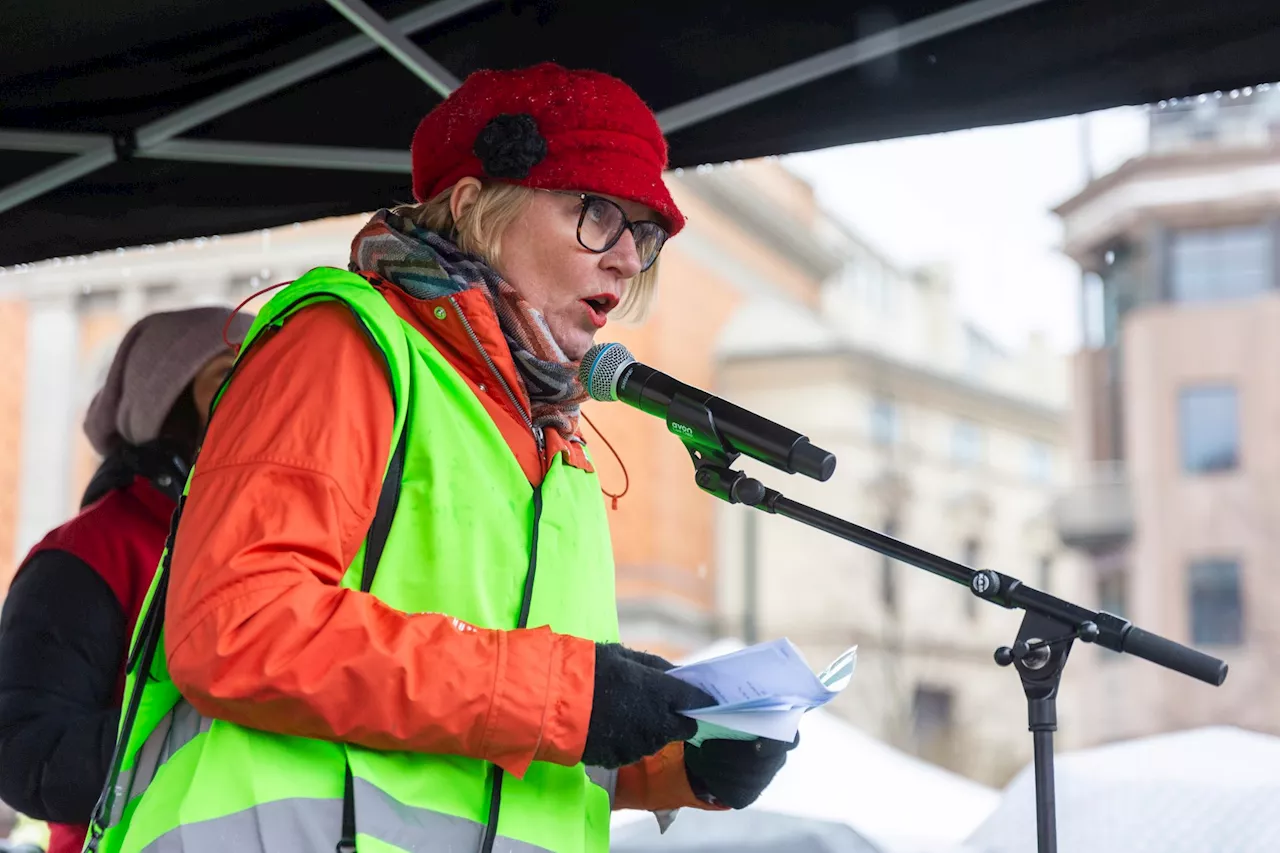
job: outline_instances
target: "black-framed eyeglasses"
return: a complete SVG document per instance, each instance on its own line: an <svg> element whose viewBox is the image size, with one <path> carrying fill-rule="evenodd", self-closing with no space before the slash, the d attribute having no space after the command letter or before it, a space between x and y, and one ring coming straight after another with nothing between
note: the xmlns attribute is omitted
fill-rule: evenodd
<svg viewBox="0 0 1280 853"><path fill-rule="evenodd" d="M669 236L667 230L659 223L649 220L631 221L619 204L609 199L595 194L555 191L580 199L581 207L577 228L577 240L583 248L598 254L610 251L625 231L630 230L642 265L641 272L647 270L655 263L662 248Z"/></svg>

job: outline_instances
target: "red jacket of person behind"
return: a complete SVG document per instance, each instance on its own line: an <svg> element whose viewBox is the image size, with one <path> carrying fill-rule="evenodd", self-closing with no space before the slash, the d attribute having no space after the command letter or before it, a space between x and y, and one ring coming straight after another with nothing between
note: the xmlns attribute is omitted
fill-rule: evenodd
<svg viewBox="0 0 1280 853"><path fill-rule="evenodd" d="M0 627L0 728L6 732L0 743L0 773L5 800L26 814L51 820L49 853L75 853L82 849L90 813L107 775L122 701L128 645L165 544L175 501L145 478L136 477L85 507L76 517L53 531L32 549L15 576ZM66 695L84 683L97 683L96 695ZM80 819L67 823L55 821L74 812ZM35 654L21 655L22 649L34 646Z"/></svg>

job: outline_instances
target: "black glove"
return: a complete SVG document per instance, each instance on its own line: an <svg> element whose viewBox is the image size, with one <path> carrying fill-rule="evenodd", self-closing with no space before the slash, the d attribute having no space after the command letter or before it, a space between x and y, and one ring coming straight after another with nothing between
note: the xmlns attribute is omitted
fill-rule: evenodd
<svg viewBox="0 0 1280 853"><path fill-rule="evenodd" d="M713 739L704 741L700 747L686 744L684 755L687 776L695 795L706 802L735 809L745 808L756 800L785 763L787 753L799 743L799 734L791 743L761 738L751 741Z"/></svg>
<svg viewBox="0 0 1280 853"><path fill-rule="evenodd" d="M678 712L715 705L714 700L702 690L664 673L673 666L660 657L634 651L617 644L597 644L593 701L583 759L584 764L611 769L627 765L658 752L669 743L688 739L696 733L698 723Z"/></svg>

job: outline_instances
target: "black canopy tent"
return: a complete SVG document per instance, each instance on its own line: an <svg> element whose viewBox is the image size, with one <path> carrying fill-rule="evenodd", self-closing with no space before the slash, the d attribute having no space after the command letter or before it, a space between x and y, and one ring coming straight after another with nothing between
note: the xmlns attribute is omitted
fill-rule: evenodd
<svg viewBox="0 0 1280 853"><path fill-rule="evenodd" d="M970 0L890 0L874 4L836 0L641 0L436 0L240 0L175 4L162 0L45 0L4 5L0 23L0 266L206 234L229 233L366 210L408 198L408 143L417 120L466 74L481 67L515 67L543 60L604 70L628 80L655 109L669 135L673 167L740 159L877 139L1028 120L1280 80L1280 5L1272 0Z"/></svg>

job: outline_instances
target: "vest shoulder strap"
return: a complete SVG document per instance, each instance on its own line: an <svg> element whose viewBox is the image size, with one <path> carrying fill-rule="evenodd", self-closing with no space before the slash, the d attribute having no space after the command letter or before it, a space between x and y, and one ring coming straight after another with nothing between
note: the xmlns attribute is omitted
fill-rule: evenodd
<svg viewBox="0 0 1280 853"><path fill-rule="evenodd" d="M332 268L316 268L286 287L258 313L236 359L237 367L267 327L282 325L288 317L315 301L336 300L349 307L378 350L384 355L391 382L396 413L392 444L375 514L366 537L360 588L369 592L396 513L404 467L406 450L405 431L409 377L408 344L398 317L377 291L361 276ZM110 770L91 819L90 848L95 850L105 828L104 819L111 807L111 800L141 703L142 693L150 677L139 671L140 666L148 673L161 640L172 549L186 498L186 488L171 519L170 530L147 610L141 617L126 664L126 673L134 676L110 764ZM236 374L234 366L216 393L210 417L215 415L218 401Z"/></svg>

